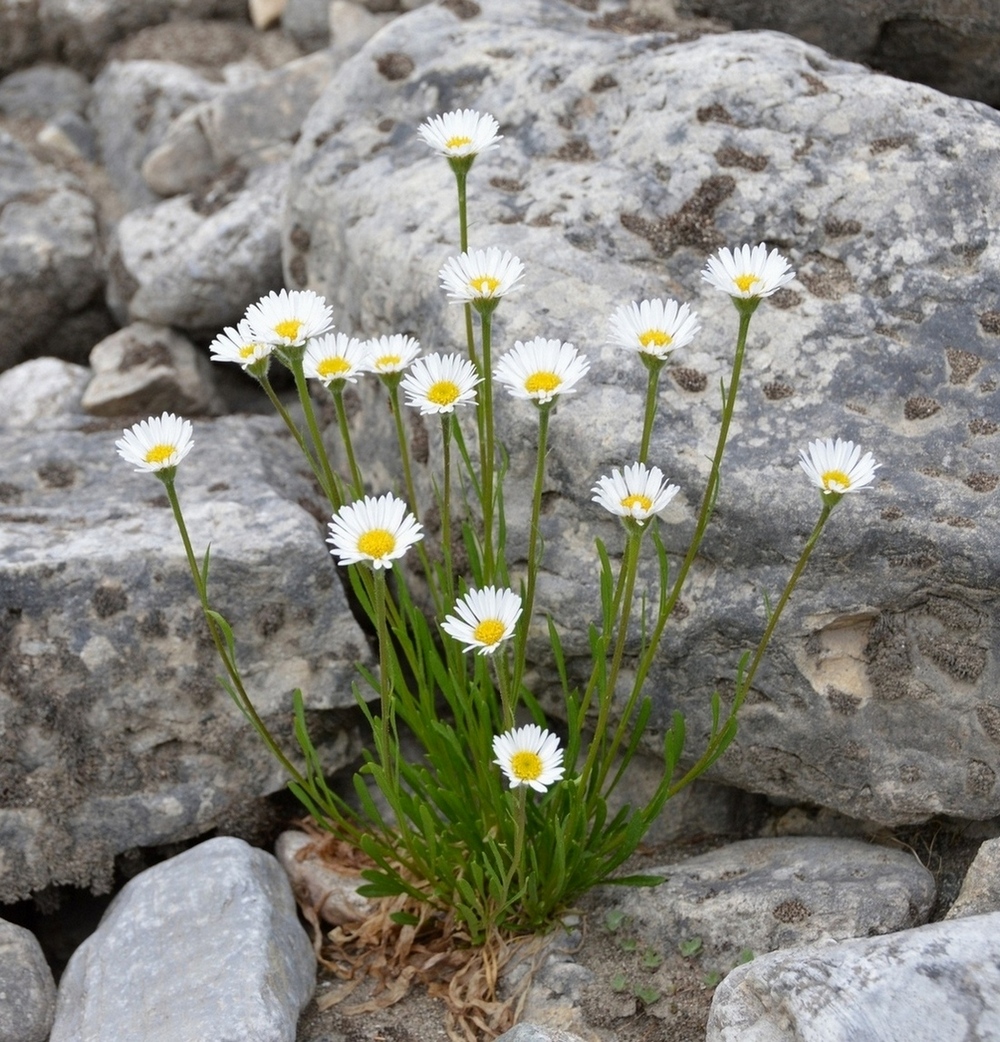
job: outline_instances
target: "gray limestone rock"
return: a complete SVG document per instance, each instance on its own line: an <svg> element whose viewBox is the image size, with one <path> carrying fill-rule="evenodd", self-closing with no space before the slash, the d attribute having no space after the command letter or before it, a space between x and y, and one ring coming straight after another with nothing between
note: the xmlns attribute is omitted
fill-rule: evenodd
<svg viewBox="0 0 1000 1042"><path fill-rule="evenodd" d="M793 4L775 0L645 0L646 8L676 7L679 13L695 13L725 20L738 29L770 29L789 33L843 58L861 62L898 77L924 83L951 94L995 105L1000 104L1000 9L993 0L962 0L961 4L933 0L802 0Z"/></svg>
<svg viewBox="0 0 1000 1042"><path fill-rule="evenodd" d="M674 950L683 942L698 937L704 945L704 964L728 971L746 950L758 954L826 939L842 940L905 929L925 922L934 900L934 878L911 854L852 840L821 838L780 838L745 840L675 864L653 868L648 874L664 876L666 881L653 888L605 888L608 904L628 917L642 936L661 951Z"/></svg>
<svg viewBox="0 0 1000 1042"><path fill-rule="evenodd" d="M236 325L249 305L281 284L280 228L288 164L279 163L247 173L238 169L213 183L200 196L180 196L128 213L119 224L112 239L107 292L109 307L122 323L137 320L215 335L226 325Z"/></svg>
<svg viewBox="0 0 1000 1042"><path fill-rule="evenodd" d="M299 922L288 880L272 856L237 839L221 838L208 841L150 869L131 880L110 905L97 930L76 950L62 978L51 1042L83 1042L96 1038L128 1042L177 1042L181 1039L209 1038L216 1042L294 1042L298 1016L314 993L315 961L310 941Z"/></svg>
<svg viewBox="0 0 1000 1042"><path fill-rule="evenodd" d="M141 166L146 157L162 140L175 117L189 107L214 95L220 89L190 68L171 62L139 60L108 63L93 83L93 100L89 115L97 133L102 163L126 210L155 202L158 197L147 185L141 174Z"/></svg>
<svg viewBox="0 0 1000 1042"><path fill-rule="evenodd" d="M40 64L11 74L0 81L0 115L21 119L49 120L64 112L71 112L80 116L84 115L91 96L91 89L87 80L78 72L61 65Z"/></svg>
<svg viewBox="0 0 1000 1042"><path fill-rule="evenodd" d="M171 125L160 144L145 159L142 166L143 177L153 190L163 196L203 190L207 182L235 167L245 171L287 159L307 112L331 76L333 69L332 56L324 52L294 61L249 83L223 90L212 99L185 110Z"/></svg>
<svg viewBox="0 0 1000 1042"><path fill-rule="evenodd" d="M715 518L649 680L654 728L663 729L676 708L688 716L689 759L703 747L712 693L730 691L737 663L765 629L765 593L774 604L819 513L820 501L797 467L798 452L819 435L860 441L883 464L874 490L839 505L783 618L743 714L736 742L714 768L715 778L755 792L822 804L855 817L889 824L922 820L937 812L982 819L1000 812L997 748L1000 732L997 575L1000 297L991 213L1000 212L1000 114L871 72L786 36L767 32L682 37L669 33L626 34L564 3L483 1L473 18L434 4L395 19L344 65L309 115L295 154L283 234L286 285L325 294L340 330L363 336L407 330L429 350L452 350L463 342L462 313L439 290L437 272L458 246L453 176L416 135L420 123L435 113L468 106L496 115L504 137L499 149L479 158L469 176L471 246L509 248L525 263L524 287L494 315L494 351L538 335L572 341L593 361L587 383L553 417L542 529L546 555L538 589L534 689L555 680L545 649L543 611L554 614L578 677L588 656L587 628L597 611L593 538L620 552L620 529L589 500L595 479L634 458L641 428L645 370L606 344L609 315L622 304L660 295L690 301L703 330L665 373L650 457L682 490L665 517L664 542L676 562L692 531L717 430L719 381L727 376L738 322L731 304L699 278L707 256L720 246L766 241L787 254L799 277L755 315ZM496 415L512 460L505 491L512 564L525 550L522 504L530 502L536 422L532 408L503 400ZM373 432L365 447L379 481L394 451ZM437 473L433 429L423 481Z"/></svg>
<svg viewBox="0 0 1000 1042"><path fill-rule="evenodd" d="M959 895L948 911L945 918L950 919L1000 912L1000 837L983 842L967 872Z"/></svg>
<svg viewBox="0 0 1000 1042"><path fill-rule="evenodd" d="M0 1042L47 1042L52 1025L56 1002L56 988L52 973L36 938L28 930L0 919Z"/></svg>
<svg viewBox="0 0 1000 1042"><path fill-rule="evenodd" d="M579 1035L557 1028L550 1028L538 1024L523 1022L499 1036L496 1042L583 1042Z"/></svg>
<svg viewBox="0 0 1000 1042"><path fill-rule="evenodd" d="M0 415L0 428L38 429L47 425L63 426L67 415L80 415L83 393L91 377L89 368L49 357L44 357L24 362L0 374L0 400L5 404Z"/></svg>
<svg viewBox="0 0 1000 1042"><path fill-rule="evenodd" d="M288 35L304 50L310 52L319 50L328 46L330 42L329 0L288 0L281 17L282 30Z"/></svg>
<svg viewBox="0 0 1000 1042"><path fill-rule="evenodd" d="M101 282L99 237L96 208L81 181L73 174L36 160L15 138L0 129L0 325L0 372L19 362L28 348L38 348L65 319L85 308L99 292Z"/></svg>
<svg viewBox="0 0 1000 1042"><path fill-rule="evenodd" d="M159 480L134 471L115 454L123 422L97 422L69 414L46 431L0 430L0 658L0 712L6 739L0 747L0 900L10 901L57 883L108 889L115 854L201 835L253 798L281 789L287 778L216 679L221 669L201 615L178 531ZM373 661L323 539L326 510L291 439L271 417L233 417L195 423L194 446L175 480L198 559L211 544L210 600L232 623L245 682L259 713L292 756L292 691L301 687L310 710L352 708L356 663ZM332 773L356 757L360 738L337 719L326 723L316 714L314 730L321 757Z"/></svg>
<svg viewBox="0 0 1000 1042"><path fill-rule="evenodd" d="M707 1032L707 1042L897 1042L963 1042L970 1039L993 1042L1000 1038L1000 913L949 920L890 935L827 945L819 944L772 953L733 970L715 991Z"/></svg>
<svg viewBox="0 0 1000 1042"><path fill-rule="evenodd" d="M225 411L214 385L212 364L205 353L196 349L190 341L169 327L137 321L99 342L91 352L90 360L93 376L83 395L82 408L94 416L124 416L156 414L169 410L187 417L216 414Z"/></svg>

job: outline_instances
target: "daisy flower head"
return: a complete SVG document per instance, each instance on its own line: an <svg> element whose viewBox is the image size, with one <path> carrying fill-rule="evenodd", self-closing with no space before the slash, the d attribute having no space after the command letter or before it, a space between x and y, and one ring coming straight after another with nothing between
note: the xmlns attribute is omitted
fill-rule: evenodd
<svg viewBox="0 0 1000 1042"><path fill-rule="evenodd" d="M823 497L835 503L846 493L854 493L871 486L875 470L882 465L875 462L870 451L861 456L861 448L850 441L829 439L809 443L808 452L800 450L800 465L812 483L818 487Z"/></svg>
<svg viewBox="0 0 1000 1042"><path fill-rule="evenodd" d="M442 285L453 302L471 303L478 308L493 309L504 295L522 288L518 283L523 274L523 264L508 251L501 252L498 248L491 247L485 250L474 250L449 259L439 273Z"/></svg>
<svg viewBox="0 0 1000 1042"><path fill-rule="evenodd" d="M700 328L696 314L692 312L687 304L679 304L674 300L652 299L620 307L610 319L611 333L609 342L663 361L674 350L690 343Z"/></svg>
<svg viewBox="0 0 1000 1042"><path fill-rule="evenodd" d="M431 118L418 128L418 133L425 143L440 155L448 159L472 157L496 147L501 137L498 133L499 126L494 116L469 109L451 111Z"/></svg>
<svg viewBox="0 0 1000 1042"><path fill-rule="evenodd" d="M332 328L332 309L326 305L324 298L309 290L302 291L281 289L278 293L273 291L248 308L246 314L246 319L254 336L276 347L294 347L304 345L307 340L325 333Z"/></svg>
<svg viewBox="0 0 1000 1042"><path fill-rule="evenodd" d="M575 385L589 370L589 363L585 356L579 354L573 344L537 337L527 342L515 341L514 347L501 356L494 371L494 378L504 385L514 397L532 400L539 405L550 402L558 396L575 392Z"/></svg>
<svg viewBox="0 0 1000 1042"><path fill-rule="evenodd" d="M602 476L591 491L595 493L593 500L615 515L632 521L640 527L652 516L662 511L679 491L679 487L668 483L659 467L647 467L644 463L638 462L619 470L615 468L610 476Z"/></svg>
<svg viewBox="0 0 1000 1042"><path fill-rule="evenodd" d="M452 413L456 405L472 403L476 398L476 386L481 380L473 363L457 354L442 355L435 353L416 359L400 386L406 394L406 404L420 409L421 414Z"/></svg>
<svg viewBox="0 0 1000 1042"><path fill-rule="evenodd" d="M127 463L133 464L137 472L147 472L172 473L192 448L192 427L191 422L165 411L160 417L151 417L134 425L129 429L123 431L123 437L115 443L118 453Z"/></svg>
<svg viewBox="0 0 1000 1042"><path fill-rule="evenodd" d="M223 332L214 339L210 346L210 356L212 361L231 362L241 365L245 371L249 369L255 372L259 369L258 363L265 361L270 356L273 346L255 335L248 321L245 317L238 323L237 327L225 327Z"/></svg>
<svg viewBox="0 0 1000 1042"><path fill-rule="evenodd" d="M522 612L522 604L520 596L509 589L490 586L479 590L470 590L455 605L455 614L446 616L441 625L443 630L454 639L466 645L464 651L476 651L482 655L494 653L502 642L513 635L514 628Z"/></svg>
<svg viewBox="0 0 1000 1042"><path fill-rule="evenodd" d="M400 373L407 368L420 352L420 342L414 338L403 334L392 334L370 339L365 343L365 357L364 366L365 370L381 376Z"/></svg>
<svg viewBox="0 0 1000 1042"><path fill-rule="evenodd" d="M499 765L510 781L511 788L525 785L544 793L551 784L562 779L564 774L563 755L556 735L534 724L529 724L494 737L493 750L496 758L493 762Z"/></svg>
<svg viewBox="0 0 1000 1042"><path fill-rule="evenodd" d="M392 561L403 556L410 547L423 538L421 526L407 509L406 504L390 493L377 498L369 496L342 507L334 514L329 526L330 534L326 541L332 545L331 552L342 566L366 562L376 569L392 567Z"/></svg>
<svg viewBox="0 0 1000 1042"><path fill-rule="evenodd" d="M349 337L343 333L328 333L309 341L303 359L303 372L306 377L319 380L328 387L336 381L357 383L357 374L363 371L367 355L366 348L359 339Z"/></svg>
<svg viewBox="0 0 1000 1042"><path fill-rule="evenodd" d="M706 268L702 272L702 278L716 288L730 295L735 301L742 300L758 301L762 298L769 296L794 279L795 275L786 259L775 248L768 253L765 243L752 247L745 244L732 251L725 247L708 259Z"/></svg>

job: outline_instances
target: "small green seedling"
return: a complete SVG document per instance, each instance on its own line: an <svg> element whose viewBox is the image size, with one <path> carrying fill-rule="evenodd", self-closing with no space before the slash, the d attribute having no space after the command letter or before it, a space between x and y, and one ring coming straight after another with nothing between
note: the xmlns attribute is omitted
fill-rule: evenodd
<svg viewBox="0 0 1000 1042"><path fill-rule="evenodd" d="M613 909L606 912L604 924L607 931L612 933L616 932L629 921L629 917L621 909Z"/></svg>
<svg viewBox="0 0 1000 1042"><path fill-rule="evenodd" d="M611 988L616 993L620 993L625 992L628 986L628 982L624 974L620 973L616 973L611 980Z"/></svg>
<svg viewBox="0 0 1000 1042"><path fill-rule="evenodd" d="M705 986L712 988L716 987L721 981L723 976L719 971L713 970L706 973L703 979Z"/></svg>
<svg viewBox="0 0 1000 1042"><path fill-rule="evenodd" d="M653 1004L660 998L660 994L656 989L646 986L640 986L635 988L634 993L635 997L648 1006Z"/></svg>
<svg viewBox="0 0 1000 1042"><path fill-rule="evenodd" d="M642 968L649 971L654 971L662 964L663 958L658 952L648 947L644 952L642 957L641 964Z"/></svg>
<svg viewBox="0 0 1000 1042"><path fill-rule="evenodd" d="M681 955L686 958L692 957L698 954L701 950L703 946L703 942L701 936L695 936L681 942L678 947Z"/></svg>
<svg viewBox="0 0 1000 1042"><path fill-rule="evenodd" d="M747 948L742 950L737 958L735 965L742 965L750 962L754 959L755 954L752 950Z"/></svg>

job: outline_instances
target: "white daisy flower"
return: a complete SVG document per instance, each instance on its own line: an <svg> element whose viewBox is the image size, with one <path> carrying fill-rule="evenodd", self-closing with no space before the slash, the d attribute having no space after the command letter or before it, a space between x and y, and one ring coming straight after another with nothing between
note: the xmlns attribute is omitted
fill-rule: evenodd
<svg viewBox="0 0 1000 1042"><path fill-rule="evenodd" d="M417 359L400 385L407 396L406 404L419 408L422 414L453 412L456 405L476 402L476 386L481 380L475 367L470 361L457 354L443 355L435 353Z"/></svg>
<svg viewBox="0 0 1000 1042"><path fill-rule="evenodd" d="M343 333L329 333L309 341L303 359L303 372L306 377L319 380L327 387L335 381L357 382L357 374L363 371L367 356L366 346L358 339L349 337Z"/></svg>
<svg viewBox="0 0 1000 1042"><path fill-rule="evenodd" d="M418 133L427 145L446 158L457 158L475 156L497 146L500 139L498 123L493 116L469 109L458 110L433 117L418 128Z"/></svg>
<svg viewBox="0 0 1000 1042"><path fill-rule="evenodd" d="M447 615L441 624L443 630L456 640L466 645L464 651L478 650L479 654L493 654L502 642L513 635L514 628L522 612L521 597L510 589L489 587L479 590L470 590L455 605L456 615Z"/></svg>
<svg viewBox="0 0 1000 1042"><path fill-rule="evenodd" d="M538 792L544 792L551 784L562 779L564 774L563 755L556 735L534 724L529 724L494 737L493 748L496 758L493 762L499 765L510 781L511 789L525 784Z"/></svg>
<svg viewBox="0 0 1000 1042"><path fill-rule="evenodd" d="M311 291L289 291L282 289L277 293L273 291L247 309L246 318L254 336L274 346L290 347L302 345L308 340L332 329L332 309L326 305L324 298Z"/></svg>
<svg viewBox="0 0 1000 1042"><path fill-rule="evenodd" d="M591 491L595 493L593 500L615 515L632 519L641 525L649 518L663 510L670 502L679 490L678 486L669 484L658 467L648 468L644 463L638 462L621 470L614 469L610 477L602 476Z"/></svg>
<svg viewBox="0 0 1000 1042"><path fill-rule="evenodd" d="M547 403L557 396L574 392L574 385L589 371L589 361L570 343L538 337L528 342L516 341L513 348L501 356L494 371L494 377L505 386L514 397L533 400L539 404Z"/></svg>
<svg viewBox="0 0 1000 1042"><path fill-rule="evenodd" d="M225 327L223 332L214 339L209 348L211 360L237 363L245 370L268 357L273 349L273 345L255 336L248 320L243 318L236 327Z"/></svg>
<svg viewBox="0 0 1000 1042"><path fill-rule="evenodd" d="M723 246L716 256L709 257L706 268L701 273L704 280L734 298L749 299L763 298L770 295L794 279L795 273L790 268L789 262L774 248L769 254L764 242L754 247L743 245L732 252Z"/></svg>
<svg viewBox="0 0 1000 1042"><path fill-rule="evenodd" d="M376 569L392 567L392 561L401 557L410 547L423 538L421 526L407 509L404 502L389 493L377 498L370 496L340 508L330 521L327 542L332 545L331 554L338 558L338 564L347 565L368 562Z"/></svg>
<svg viewBox="0 0 1000 1042"><path fill-rule="evenodd" d="M800 465L813 483L825 494L832 494L838 497L846 493L852 493L871 486L875 471L881 464L875 463L870 451L861 456L861 448L850 441L838 439L816 440L808 445L808 453L800 449Z"/></svg>
<svg viewBox="0 0 1000 1042"><path fill-rule="evenodd" d="M475 250L449 259L439 273L442 285L454 302L468 302L499 299L508 293L523 288L516 284L523 274L523 264L508 251L502 253L499 249L492 247L485 250Z"/></svg>
<svg viewBox="0 0 1000 1042"><path fill-rule="evenodd" d="M364 368L368 371L381 375L402 372L419 355L420 343L414 338L399 333L370 339L366 342Z"/></svg>
<svg viewBox="0 0 1000 1042"><path fill-rule="evenodd" d="M117 451L123 460L134 465L137 472L157 472L175 468L185 458L192 446L192 427L191 422L165 411L160 417L151 417L134 425L129 429L123 431L123 437L116 442Z"/></svg>
<svg viewBox="0 0 1000 1042"><path fill-rule="evenodd" d="M692 313L687 303L680 305L674 300L652 299L620 307L611 318L610 342L664 360L672 351L689 344L700 328L696 314Z"/></svg>

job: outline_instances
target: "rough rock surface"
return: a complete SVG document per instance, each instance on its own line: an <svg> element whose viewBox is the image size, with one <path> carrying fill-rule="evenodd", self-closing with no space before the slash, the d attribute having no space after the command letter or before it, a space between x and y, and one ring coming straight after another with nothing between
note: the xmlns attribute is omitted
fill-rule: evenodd
<svg viewBox="0 0 1000 1042"><path fill-rule="evenodd" d="M537 605L560 621L571 658L586 655L594 591L593 536L619 546L618 526L596 514L587 492L598 476L633 459L641 425L644 369L604 345L609 314L627 301L661 294L689 300L704 328L665 378L651 457L683 489L666 515L665 542L674 554L686 548L714 444L720 380L726 375L737 324L732 306L698 277L707 255L720 245L765 240L788 254L799 279L756 314L717 514L651 678L656 725L678 708L688 715L691 752L699 748L712 691L727 692L740 654L753 647L764 626L763 590L775 600L819 511L818 499L797 468L798 451L819 434L860 440L882 463L875 491L842 502L790 605L717 777L750 790L824 804L856 817L888 823L922 820L937 811L984 819L1000 812L998 664L988 650L1000 642L996 571L998 414L1000 310L991 214L1000 211L1000 114L842 62L792 38L766 32L680 38L669 33L626 35L563 4L485 0L473 18L434 4L396 19L341 69L304 124L288 192L283 256L288 286L315 288L333 302L338 329L362 335L412 331L428 350L455 348L462 340L462 315L437 288L437 272L458 241L454 185L446 164L418 139L415 128L432 113L467 106L497 114L505 140L474 165L470 178L473 247L508 247L525 263L524 289L495 313L495 351L537 334L571 340L594 361L587 385L554 416L543 525L546 558ZM497 415L512 457L505 501L528 503L536 422L531 408L504 402ZM392 458L391 449L370 439L372 460ZM514 554L523 525L508 517Z"/></svg>
<svg viewBox="0 0 1000 1042"><path fill-rule="evenodd" d="M650 874L663 876L667 881L652 889L606 888L607 904L626 914L646 940L663 950L672 950L686 939L700 937L710 965L723 971L733 967L744 950L759 954L830 938L837 940L889 933L925 923L934 900L934 878L911 854L849 839L804 838L748 839L675 864L650 869Z"/></svg>
<svg viewBox="0 0 1000 1042"><path fill-rule="evenodd" d="M189 418L224 411L214 385L211 363L205 353L196 349L185 337L169 327L136 322L107 337L94 347L89 358L93 375L82 397L81 405L86 412L98 416L158 415L165 410L173 410Z"/></svg>
<svg viewBox="0 0 1000 1042"><path fill-rule="evenodd" d="M53 1019L56 1001L56 988L53 976L38 942L29 931L12 923L0 920L0 1042L47 1042Z"/></svg>
<svg viewBox="0 0 1000 1042"><path fill-rule="evenodd" d="M287 879L274 857L235 838L212 839L135 877L114 899L97 929L74 954L62 978L51 1042L75 1042L95 1038L132 1042L176 1042L180 1039L210 1038L218 1042L294 1042L297 1017L314 992L315 961L310 942L300 923Z"/></svg>
<svg viewBox="0 0 1000 1042"><path fill-rule="evenodd" d="M7 737L0 752L0 848L0 900L14 900L55 882L107 888L115 853L200 835L232 808L283 786L286 778L215 678L220 668L202 620L184 554L161 484L151 475L134 473L114 452L121 423L98 425L70 415L47 431L0 430L0 663L0 717ZM177 487L197 555L212 545L211 598L235 628L240 665L260 713L291 751L291 691L299 686L313 709L354 706L355 661L371 661L364 636L353 618L317 520L323 512L289 442L268 417L232 417L195 425L195 446L177 477ZM357 755L353 731L320 731L314 736L333 770Z"/></svg>
<svg viewBox="0 0 1000 1042"><path fill-rule="evenodd" d="M792 5L781 0L645 0L644 6L651 9L666 8L724 19L738 29L772 29L792 34L839 57L864 63L899 78L924 83L950 94L974 99L996 106L1000 105L1000 8L991 0L963 0L959 4L940 0L800 0Z"/></svg>
<svg viewBox="0 0 1000 1042"><path fill-rule="evenodd" d="M19 362L28 348L36 348L70 316L86 308L101 288L97 211L82 182L71 173L37 160L13 137L0 128L0 259L0 372Z"/></svg>
<svg viewBox="0 0 1000 1042"><path fill-rule="evenodd" d="M242 319L247 306L281 285L280 260L280 224L287 164L279 163L246 173L237 170L234 179L220 178L198 197L183 195L129 212L118 225L111 240L107 303L120 322L143 321L214 334Z"/></svg>
<svg viewBox="0 0 1000 1042"><path fill-rule="evenodd" d="M1000 911L1000 839L991 839L983 843L967 872L958 896L946 914L946 919L963 918L972 915L983 915Z"/></svg>
<svg viewBox="0 0 1000 1042"><path fill-rule="evenodd" d="M978 1039L988 1042L1000 1038L1000 912L929 925L889 936L861 939L834 945L814 945L766 955L734 970L715 991L706 1042L794 1042L951 1042Z"/></svg>

